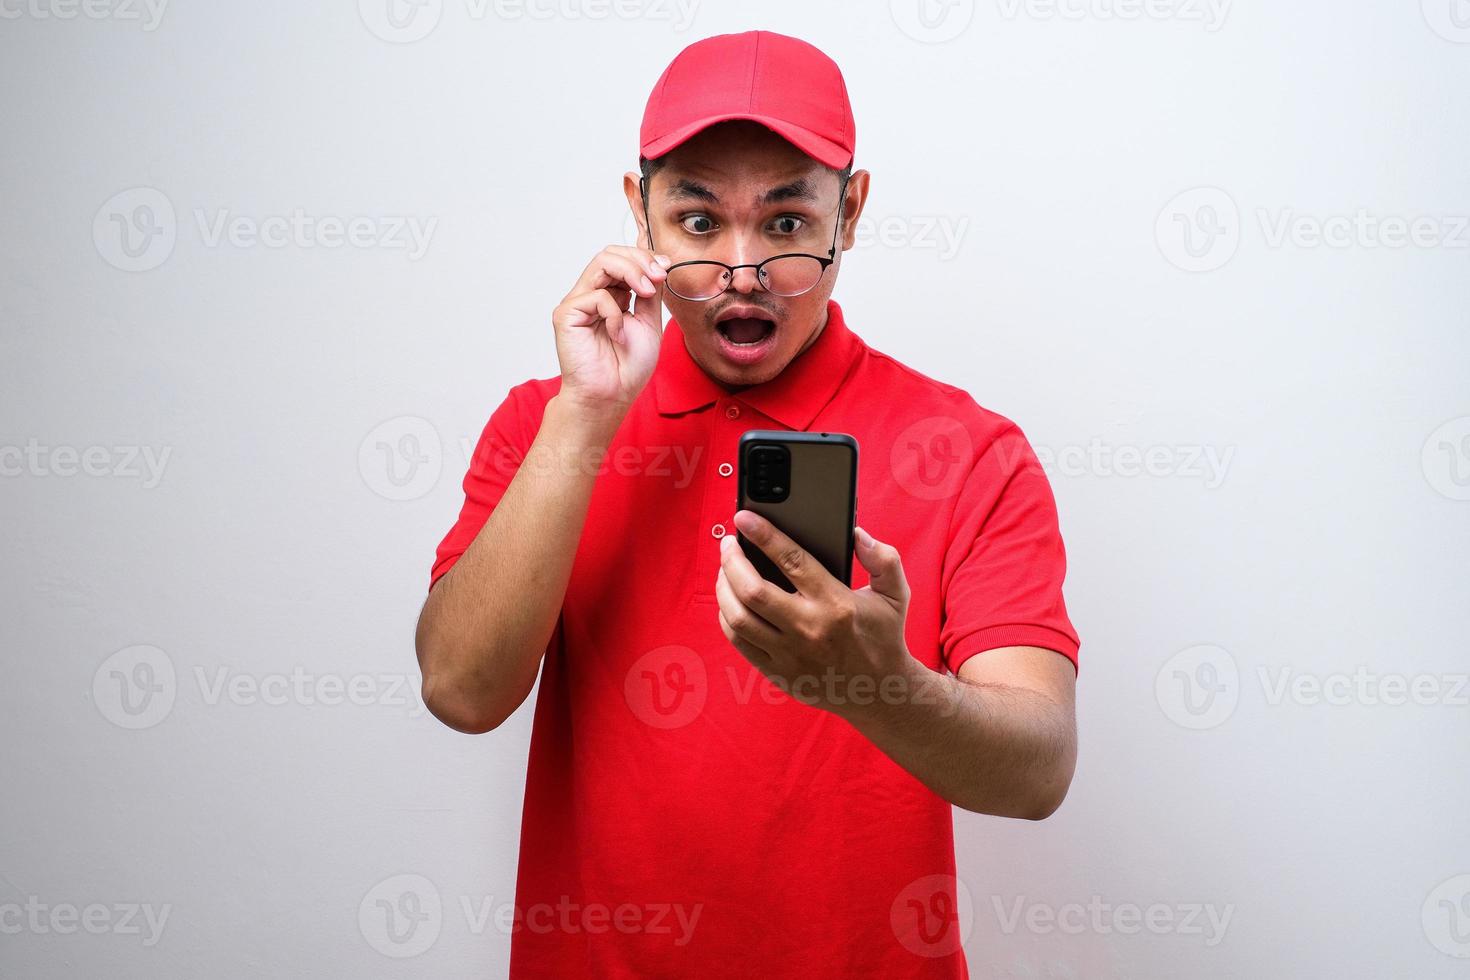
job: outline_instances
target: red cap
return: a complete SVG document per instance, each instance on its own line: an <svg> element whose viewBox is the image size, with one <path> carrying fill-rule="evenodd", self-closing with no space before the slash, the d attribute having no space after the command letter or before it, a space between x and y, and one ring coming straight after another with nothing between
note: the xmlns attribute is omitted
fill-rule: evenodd
<svg viewBox="0 0 1470 980"><path fill-rule="evenodd" d="M843 77L834 60L803 40L768 31L751 31L746 33L718 35L697 41L680 52L661 75L648 100L640 129L640 153L646 159L661 156L712 124L730 119L748 119L761 123L815 159L837 170L851 163L855 145L855 125Z"/></svg>

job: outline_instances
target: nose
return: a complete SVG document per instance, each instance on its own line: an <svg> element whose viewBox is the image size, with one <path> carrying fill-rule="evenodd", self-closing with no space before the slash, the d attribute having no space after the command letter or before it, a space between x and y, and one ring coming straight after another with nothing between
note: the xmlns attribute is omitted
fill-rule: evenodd
<svg viewBox="0 0 1470 980"><path fill-rule="evenodd" d="M753 293L760 284L754 267L747 267L735 269L729 288L732 291L739 293Z"/></svg>
<svg viewBox="0 0 1470 980"><path fill-rule="evenodd" d="M757 254L762 246L757 236L749 236L738 233L735 237L735 245L734 254L727 260L731 266L746 266L735 270L728 288L732 292L745 294L754 292L761 286L753 263L759 262L763 256Z"/></svg>

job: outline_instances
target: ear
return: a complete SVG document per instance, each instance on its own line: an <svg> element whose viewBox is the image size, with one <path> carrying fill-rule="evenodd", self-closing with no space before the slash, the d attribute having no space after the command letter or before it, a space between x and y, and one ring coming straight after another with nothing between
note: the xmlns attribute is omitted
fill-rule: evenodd
<svg viewBox="0 0 1470 980"><path fill-rule="evenodd" d="M850 250L855 245L856 227L865 206L870 186L870 172L866 170L856 170L849 176L843 207L842 251Z"/></svg>
<svg viewBox="0 0 1470 980"><path fill-rule="evenodd" d="M646 225L646 216L644 208L641 187L641 174L630 171L624 174L624 189L630 210L633 215L638 229L636 247L648 249L650 240L649 230Z"/></svg>

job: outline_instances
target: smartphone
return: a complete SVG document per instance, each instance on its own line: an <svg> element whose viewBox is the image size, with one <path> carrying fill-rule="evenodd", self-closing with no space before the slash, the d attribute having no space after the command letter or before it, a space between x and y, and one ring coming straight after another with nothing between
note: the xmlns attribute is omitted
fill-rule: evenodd
<svg viewBox="0 0 1470 980"><path fill-rule="evenodd" d="M744 433L739 442L738 508L758 513L794 540L845 585L850 587L855 527L858 444L854 437L844 433L753 430ZM762 576L790 593L797 590L773 561L737 531L737 539L746 556Z"/></svg>

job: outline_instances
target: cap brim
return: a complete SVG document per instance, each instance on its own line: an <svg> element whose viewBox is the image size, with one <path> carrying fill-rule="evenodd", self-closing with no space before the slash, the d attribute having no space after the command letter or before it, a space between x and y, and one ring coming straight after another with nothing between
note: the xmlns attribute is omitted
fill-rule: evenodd
<svg viewBox="0 0 1470 980"><path fill-rule="evenodd" d="M832 168L839 170L847 166L852 161L852 152L836 143L803 128L775 118L751 113L729 113L709 117L693 122L641 146L642 156L651 159L665 154L701 131L719 122L740 119L758 122L787 140L807 155Z"/></svg>

